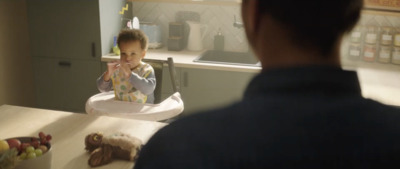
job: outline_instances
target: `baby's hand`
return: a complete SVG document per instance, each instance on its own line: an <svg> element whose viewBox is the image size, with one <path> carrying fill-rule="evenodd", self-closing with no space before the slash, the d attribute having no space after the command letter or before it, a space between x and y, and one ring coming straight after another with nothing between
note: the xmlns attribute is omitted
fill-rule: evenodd
<svg viewBox="0 0 400 169"><path fill-rule="evenodd" d="M121 61L120 64L121 62L120 67L120 71L122 71L125 77L125 78L129 78L132 72L131 71L130 63L129 62Z"/></svg>
<svg viewBox="0 0 400 169"><path fill-rule="evenodd" d="M113 62L108 62L107 65L108 75L111 77L114 72L118 69L119 65L119 61L111 61Z"/></svg>

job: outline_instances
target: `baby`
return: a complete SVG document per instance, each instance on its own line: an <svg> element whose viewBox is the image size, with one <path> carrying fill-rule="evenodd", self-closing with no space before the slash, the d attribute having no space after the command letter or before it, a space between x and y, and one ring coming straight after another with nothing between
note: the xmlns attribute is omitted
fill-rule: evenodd
<svg viewBox="0 0 400 169"><path fill-rule="evenodd" d="M141 103L154 103L154 93L156 82L154 71L151 65L143 62L142 61L146 53L148 40L146 36L142 31L134 29L123 30L119 33L117 41L118 46L120 49L120 61L109 62L107 65L107 71L102 74L97 80L97 86L100 92L107 92L114 89L115 97L117 100Z"/></svg>

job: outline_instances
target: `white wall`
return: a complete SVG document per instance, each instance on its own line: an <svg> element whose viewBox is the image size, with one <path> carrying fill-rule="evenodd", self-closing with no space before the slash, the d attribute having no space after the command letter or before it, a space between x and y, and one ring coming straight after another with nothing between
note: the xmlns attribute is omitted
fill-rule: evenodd
<svg viewBox="0 0 400 169"><path fill-rule="evenodd" d="M121 22L120 20L121 16L119 13L126 4L125 0L99 0L100 15L101 37L102 55L105 55L110 53L111 51L112 53L111 48L113 45L113 37L118 35L119 32L121 28Z"/></svg>
<svg viewBox="0 0 400 169"><path fill-rule="evenodd" d="M26 0L14 0L12 1L0 1L0 76L0 105L7 104L26 106L34 106L34 88L31 57L30 54L29 43L28 26L26 4Z"/></svg>

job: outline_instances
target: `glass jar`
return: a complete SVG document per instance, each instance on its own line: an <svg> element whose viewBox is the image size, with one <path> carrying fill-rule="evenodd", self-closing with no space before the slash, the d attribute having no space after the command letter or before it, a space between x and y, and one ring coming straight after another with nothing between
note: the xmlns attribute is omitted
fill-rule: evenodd
<svg viewBox="0 0 400 169"><path fill-rule="evenodd" d="M394 46L400 46L400 28L396 28L396 31L394 37L394 44L393 42Z"/></svg>
<svg viewBox="0 0 400 169"><path fill-rule="evenodd" d="M364 48L363 60L366 61L371 62L375 61L375 60L377 53L376 46L374 45L365 45Z"/></svg>
<svg viewBox="0 0 400 169"><path fill-rule="evenodd" d="M381 32L380 36L381 44L386 45L391 45L393 42L393 34L394 36L393 28L389 26L385 26L387 27L381 27Z"/></svg>
<svg viewBox="0 0 400 169"><path fill-rule="evenodd" d="M362 27L360 26L356 26L352 31L350 37L350 41L353 43L360 43L362 40Z"/></svg>
<svg viewBox="0 0 400 169"><path fill-rule="evenodd" d="M392 62L392 63L396 64L400 64L400 47L393 47Z"/></svg>
<svg viewBox="0 0 400 169"><path fill-rule="evenodd" d="M390 61L392 50L390 46L381 46L379 52L380 50L378 57L378 61L382 63L389 63Z"/></svg>
<svg viewBox="0 0 400 169"><path fill-rule="evenodd" d="M365 42L369 44L375 44L377 43L378 31L378 27L376 26L367 26L367 29L365 37Z"/></svg>
<svg viewBox="0 0 400 169"><path fill-rule="evenodd" d="M359 59L361 55L361 46L358 44L350 44L349 47L348 56L350 60L359 60Z"/></svg>

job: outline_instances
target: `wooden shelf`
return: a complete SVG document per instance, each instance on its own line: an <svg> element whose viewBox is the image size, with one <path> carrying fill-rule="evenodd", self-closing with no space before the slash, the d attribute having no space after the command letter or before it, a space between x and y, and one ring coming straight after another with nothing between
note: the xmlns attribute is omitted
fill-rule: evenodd
<svg viewBox="0 0 400 169"><path fill-rule="evenodd" d="M199 0L127 0L127 2L154 2L171 3L179 3L192 4L209 5L213 5L230 6L237 6L241 4L241 0L223 1L217 1Z"/></svg>
<svg viewBox="0 0 400 169"><path fill-rule="evenodd" d="M364 0L364 5L366 9L368 9L380 11L396 12L400 12L400 5L399 0Z"/></svg>
<svg viewBox="0 0 400 169"><path fill-rule="evenodd" d="M395 11L385 10L371 9L365 8L362 10L362 14L376 15L389 16L399 17L400 15L400 11Z"/></svg>

